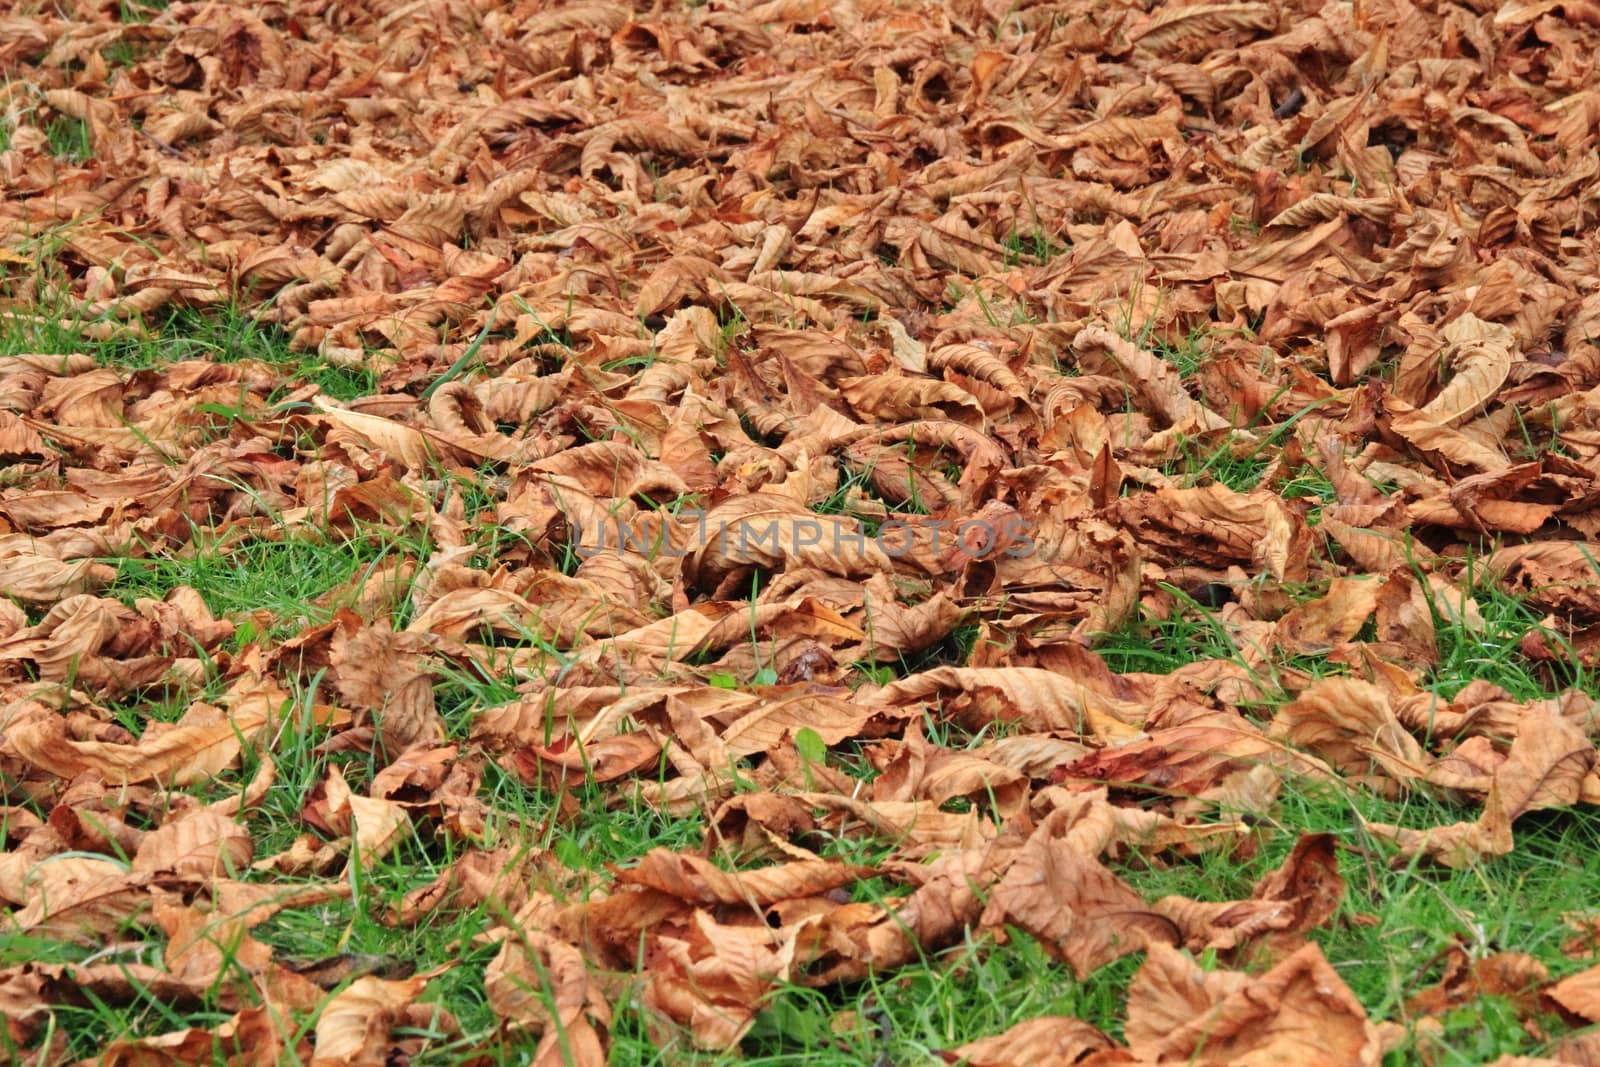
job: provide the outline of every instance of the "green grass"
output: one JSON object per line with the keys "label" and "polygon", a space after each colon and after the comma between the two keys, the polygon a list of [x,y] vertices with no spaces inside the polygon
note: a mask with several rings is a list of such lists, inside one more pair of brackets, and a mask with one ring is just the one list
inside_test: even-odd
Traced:
{"label": "green grass", "polygon": [[1259,451],[1250,451],[1240,454],[1229,438],[1209,447],[1197,439],[1185,437],[1179,440],[1180,455],[1163,466],[1163,473],[1180,478],[1188,488],[1217,482],[1237,492],[1248,492],[1258,487],[1271,462]]}
{"label": "green grass", "polygon": [[1011,267],[1027,262],[1046,264],[1068,250],[1059,244],[1039,225],[1014,230],[1001,242],[1006,251],[1006,266]]}
{"label": "green grass", "polygon": [[89,124],[81,119],[63,115],[51,120],[44,130],[51,154],[65,162],[83,163],[93,156],[92,134]]}
{"label": "green grass", "polygon": [[285,332],[275,326],[258,322],[230,304],[210,309],[178,307],[155,316],[146,325],[147,337],[125,332],[109,340],[95,341],[83,333],[88,324],[62,308],[43,310],[31,320],[0,315],[0,355],[25,352],[53,354],[88,353],[103,365],[130,371],[157,368],[187,360],[206,360],[225,364],[254,359],[266,364],[285,382],[310,383],[337,400],[350,400],[373,393],[377,386],[377,373],[369,366],[352,367],[330,364],[315,353],[294,351]]}
{"label": "green grass", "polygon": [[168,0],[118,0],[118,20],[125,24],[139,24],[148,23],[168,7]]}
{"label": "green grass", "polygon": [[1183,609],[1166,618],[1145,617],[1132,622],[1119,631],[1105,636],[1095,648],[1111,669],[1119,673],[1167,673],[1192,661],[1213,659],[1234,661],[1240,658],[1239,648],[1223,623],[1214,613],[1180,591],[1168,590],[1179,598]]}
{"label": "green grass", "polygon": [[[894,971],[831,992],[788,986],[769,998],[743,1049],[747,1063],[856,1065],[876,1062],[900,1064],[937,1062],[936,1053],[1040,1015],[1074,1015],[1118,1033],[1125,987],[1139,961],[1131,956],[1104,967],[1080,983],[1032,937],[1014,929],[1003,951],[983,941],[965,941]],[[622,1063],[651,1063],[645,1048],[636,1053],[625,1035],[617,1043]],[[706,1056],[690,1062],[727,1063],[728,1057]]]}
{"label": "green grass", "polygon": [[1176,341],[1155,340],[1152,347],[1155,354],[1177,368],[1181,377],[1187,379],[1197,371],[1205,358],[1206,344],[1208,333],[1204,328],[1197,328]]}
{"label": "green grass", "polygon": [[[83,120],[64,114],[57,114],[43,124],[47,148],[51,155],[62,162],[75,164],[87,162],[93,155],[92,130],[88,123]],[[11,116],[0,117],[0,153],[10,148],[15,131],[15,111]],[[29,107],[22,112],[30,121],[38,122],[42,119]]]}
{"label": "green grass", "polygon": [[1548,645],[1559,652],[1567,650],[1563,637],[1543,625],[1542,614],[1495,586],[1475,580],[1478,576],[1469,564],[1462,581],[1471,591],[1484,623],[1481,628],[1455,616],[1446,606],[1435,602],[1433,609],[1440,661],[1424,675],[1427,688],[1451,698],[1473,680],[1480,679],[1498,685],[1519,700],[1532,700],[1574,687],[1593,693],[1600,691],[1591,672],[1572,658],[1551,662],[1532,660],[1521,652],[1522,639],[1533,632],[1543,633]]}
{"label": "green grass", "polygon": [[137,598],[163,599],[175,588],[186,586],[197,591],[215,617],[241,619],[249,613],[267,612],[274,621],[265,630],[248,623],[240,636],[291,636],[308,626],[326,622],[338,608],[353,603],[366,584],[396,552],[405,552],[405,547],[381,537],[319,540],[290,534],[278,540],[251,538],[231,543],[204,541],[142,557],[109,557],[104,561],[117,567],[118,575],[104,593],[130,604]]}
{"label": "green grass", "polygon": [[123,68],[130,67],[136,64],[142,56],[142,50],[137,42],[124,38],[112,42],[102,50],[102,56],[112,68]]}

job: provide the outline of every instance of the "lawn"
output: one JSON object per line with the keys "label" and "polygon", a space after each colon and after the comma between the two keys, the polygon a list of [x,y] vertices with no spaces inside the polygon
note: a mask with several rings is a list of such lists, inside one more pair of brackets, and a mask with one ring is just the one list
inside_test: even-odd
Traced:
{"label": "lawn", "polygon": [[1588,1064],[1600,1059],[1600,765],[1600,431],[1594,240],[1597,23],[1573,6],[994,4],[905,0],[413,5],[391,11],[289,0],[268,5],[23,3],[0,22],[0,1003],[8,1062],[146,1064],[1233,1064]]}

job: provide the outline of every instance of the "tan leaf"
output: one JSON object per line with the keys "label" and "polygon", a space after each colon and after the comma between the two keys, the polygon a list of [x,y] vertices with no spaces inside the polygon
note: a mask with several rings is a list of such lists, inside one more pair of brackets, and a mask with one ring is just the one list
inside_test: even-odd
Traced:
{"label": "tan leaf", "polygon": [[939,1054],[949,1063],[959,1063],[975,1067],[1042,1067],[1046,1065],[1072,1065],[1093,1052],[1115,1048],[1114,1043],[1097,1028],[1079,1019],[1063,1016],[1042,1016],[1020,1022],[1000,1034],[970,1042]]}
{"label": "tan leaf", "polygon": [[611,1020],[611,1010],[598,985],[591,978],[579,950],[539,930],[522,930],[509,937],[486,969],[484,986],[490,1007],[512,1027],[532,1030],[542,1036],[532,1062],[540,1067],[604,1067],[606,1056],[607,1030]]}
{"label": "tan leaf", "polygon": [[171,819],[144,836],[130,868],[137,873],[169,872],[201,880],[240,872],[252,861],[254,848],[248,830],[230,818],[208,809],[200,809]]}
{"label": "tan leaf", "polygon": [[1600,1022],[1600,967],[1592,967],[1559,981],[1544,990],[1544,995],[1564,1010],[1589,1022]]}
{"label": "tan leaf", "polygon": [[1441,333],[1447,345],[1439,360],[1453,370],[1451,380],[1435,397],[1417,411],[1417,415],[1433,420],[1442,425],[1455,425],[1482,409],[1506,380],[1511,366],[1512,332],[1507,326],[1484,321],[1469,313],[1450,322]]}
{"label": "tan leaf", "polygon": [[1443,975],[1438,983],[1409,997],[1406,1002],[1407,1011],[1419,1014],[1442,1015],[1448,1011],[1486,996],[1505,997],[1515,1002],[1519,1013],[1531,1014],[1539,1010],[1538,997],[1540,988],[1548,982],[1548,970],[1530,955],[1520,952],[1498,952],[1472,960],[1464,948],[1454,945],[1449,951]]}
{"label": "tan leaf", "polygon": [[1180,934],[1175,924],[1147,906],[1132,888],[1101,864],[1095,853],[1087,850],[1068,832],[1076,813],[1063,808],[1051,814],[1032,835],[993,889],[984,916],[985,925],[1012,924],[1039,938],[1046,948],[1067,962],[1080,979],[1107,962],[1155,944],[1175,944]]}
{"label": "tan leaf", "polygon": [[1344,774],[1382,792],[1392,793],[1424,774],[1431,760],[1416,740],[1400,723],[1384,693],[1374,685],[1349,678],[1331,677],[1320,680],[1279,711],[1272,724],[1271,735],[1321,756]]}
{"label": "tan leaf", "polygon": [[1296,606],[1278,620],[1274,627],[1273,639],[1280,645],[1301,653],[1314,653],[1351,640],[1355,637],[1377,606],[1379,584],[1372,579],[1334,579],[1325,596]]}
{"label": "tan leaf", "polygon": [[1277,23],[1277,12],[1271,5],[1258,3],[1223,3],[1219,4],[1200,4],[1166,10],[1139,31],[1135,38],[1141,47],[1163,53],[1174,50],[1183,41],[1195,38],[1210,39],[1228,31],[1272,29]]}
{"label": "tan leaf", "polygon": [[408,979],[393,981],[363,976],[329,999],[320,1012],[315,1029],[315,1051],[312,1061],[313,1067],[383,1067],[391,1053],[394,1027],[407,1017],[405,1012],[433,975],[419,975]]}
{"label": "tan leaf", "polygon": [[707,912],[697,911],[683,935],[665,934],[657,942],[661,965],[653,970],[640,1000],[646,1008],[687,1028],[695,1044],[707,1049],[723,1049],[735,1046],[753,1023],[762,997],[793,976],[798,929],[775,931],[765,926],[718,924]]}
{"label": "tan leaf", "polygon": [[1258,977],[1223,971],[1205,972],[1183,952],[1155,943],[1129,989],[1127,1032],[1130,1047],[1140,1060],[1184,1062],[1200,1065],[1264,1065],[1287,1063],[1373,1065],[1380,1063],[1383,1041],[1358,1002],[1315,944],[1309,944]]}
{"label": "tan leaf", "polygon": [[1335,913],[1344,893],[1345,884],[1338,871],[1334,838],[1328,834],[1303,834],[1283,864],[1258,882],[1248,900],[1232,902],[1206,902],[1177,897],[1166,897],[1154,904],[1157,911],[1175,922],[1182,930],[1187,946],[1197,951],[1203,948],[1231,949],[1266,934],[1276,941],[1287,941],[1326,922]]}
{"label": "tan leaf", "polygon": [[[1161,415],[1167,425],[1191,424],[1202,430],[1226,429],[1230,426],[1227,420],[1206,408],[1189,395],[1183,385],[1176,368],[1103,326],[1093,324],[1079,332],[1073,344],[1081,365],[1088,371],[1119,376],[1140,395],[1141,400]],[[1251,7],[1265,7],[1265,5],[1240,5]],[[1185,12],[1201,9],[1186,7]]]}
{"label": "tan leaf", "polygon": [[928,703],[960,716],[979,727],[992,722],[1016,721],[1033,730],[1058,730],[1107,738],[1126,738],[1138,735],[1137,725],[1143,721],[1143,710],[1135,704],[1105,697],[1065,676],[1037,668],[968,668],[945,666],[900,679],[872,694],[866,701],[879,706],[921,706]]}
{"label": "tan leaf", "polygon": [[967,421],[982,421],[983,409],[972,395],[955,385],[937,380],[890,375],[873,375],[842,379],[838,387],[857,415],[865,419],[891,422],[912,419],[933,419],[950,418]]}
{"label": "tan leaf", "polygon": [[444,737],[444,724],[435,707],[432,678],[418,667],[422,661],[419,646],[409,646],[405,638],[394,633],[385,622],[375,626],[364,626],[349,635],[342,626],[334,632],[331,661],[340,695],[354,706],[370,709],[376,717],[384,756],[391,760],[415,746],[440,742]]}
{"label": "tan leaf", "polygon": [[619,873],[618,884],[644,886],[701,905],[721,904],[742,905],[755,908],[781,900],[819,895],[856,881],[863,873],[861,869],[845,864],[825,860],[803,861],[738,872],[724,871],[706,860],[658,848],[649,851],[637,866]]}
{"label": "tan leaf", "polygon": [[1423,830],[1376,823],[1367,824],[1367,831],[1398,843],[1397,863],[1419,854],[1451,867],[1468,868],[1483,858],[1507,854],[1513,848],[1512,823],[1526,811],[1573,805],[1583,796],[1584,782],[1597,760],[1596,748],[1578,727],[1549,711],[1527,715],[1507,756],[1495,769],[1481,815],[1476,821],[1455,823]]}
{"label": "tan leaf", "polygon": [[160,782],[180,786],[208,780],[232,765],[242,749],[242,741],[251,740],[278,708],[264,691],[236,704],[231,715],[209,714],[206,722],[177,726],[148,741],[129,744],[68,739],[65,724],[59,716],[43,714],[16,721],[7,729],[7,740],[24,759],[65,779],[90,770],[112,783]]}

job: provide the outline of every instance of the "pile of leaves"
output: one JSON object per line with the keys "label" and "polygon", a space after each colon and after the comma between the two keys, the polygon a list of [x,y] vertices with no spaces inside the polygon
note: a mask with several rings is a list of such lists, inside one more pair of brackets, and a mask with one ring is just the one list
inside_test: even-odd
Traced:
{"label": "pile of leaves", "polygon": [[[1586,0],[1145,4],[1115,0],[708,0],[704,3],[113,3],[79,0],[0,15],[0,248],[13,350],[0,364],[0,776],[5,792],[0,888],[10,958],[0,988],[14,1062],[58,1063],[87,1053],[58,1018],[66,1006],[147,1000],[208,1010],[210,1020],[119,1037],[106,1062],[384,1064],[422,1055],[456,1030],[442,970],[367,972],[297,959],[259,931],[286,912],[342,901],[398,929],[472,912],[489,961],[473,985],[504,1025],[462,1059],[528,1034],[538,1063],[602,1064],[621,1005],[664,1047],[735,1050],[777,988],[838,989],[971,942],[995,954],[1028,935],[1079,977],[1138,953],[1120,1034],[1050,1015],[942,1053],[964,1063],[1374,1064],[1476,989],[1515,993],[1529,1027],[1553,1025],[1548,1062],[1597,1062],[1600,1038],[1566,1029],[1600,1019],[1600,968],[1555,981],[1526,955],[1463,952],[1399,1016],[1371,1019],[1315,940],[1328,924],[1373,921],[1348,899],[1342,865],[1472,866],[1512,852],[1520,816],[1600,801],[1594,700],[1579,684],[1600,656],[1599,14]],[[352,561],[317,595],[225,604],[170,576],[281,552]],[[1491,642],[1484,598],[1514,598],[1538,617],[1510,652],[1549,693],[1439,683],[1446,642]],[[1276,818],[1284,793],[1438,801],[1457,818],[1425,826],[1358,820],[1359,835],[1297,834]],[[626,804],[695,822],[699,841],[589,868],[559,840]],[[1242,899],[1142,895],[1124,867],[1284,851]],[[1145,674],[1108,650],[1199,618],[1228,648]],[[282,361],[219,345],[143,362],[124,358],[227,316],[282,338]],[[366,871],[399,848],[431,857],[437,872],[392,900],[368,892]]]}

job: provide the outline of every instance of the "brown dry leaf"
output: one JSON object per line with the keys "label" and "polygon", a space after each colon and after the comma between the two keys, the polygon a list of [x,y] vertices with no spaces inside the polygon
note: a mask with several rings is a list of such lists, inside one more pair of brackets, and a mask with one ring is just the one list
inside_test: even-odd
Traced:
{"label": "brown dry leaf", "polygon": [[1060,1016],[1041,1016],[1017,1024],[1000,1034],[970,1042],[939,1054],[946,1062],[967,1064],[971,1067],[1031,1067],[1035,1065],[1069,1065],[1077,1063],[1094,1052],[1115,1048],[1114,1042],[1094,1026],[1075,1018]]}
{"label": "brown dry leaf", "polygon": [[131,870],[137,873],[171,873],[201,881],[208,881],[219,876],[231,876],[247,867],[253,857],[253,844],[247,829],[232,819],[207,809],[203,809],[178,815],[144,836],[132,860]]}
{"label": "brown dry leaf", "polygon": [[791,741],[795,733],[802,729],[812,730],[829,746],[862,735],[875,727],[880,730],[909,715],[897,709],[868,708],[836,697],[799,691],[769,690],[771,699],[733,719],[720,731],[719,738],[727,753],[737,756],[769,751]]}
{"label": "brown dry leaf", "polygon": [[1543,995],[1562,1009],[1590,1023],[1600,1021],[1600,967],[1592,967],[1554,983],[1543,990]]}
{"label": "brown dry leaf", "polygon": [[1525,597],[1532,604],[1544,610],[1577,615],[1587,620],[1600,617],[1600,546],[1577,542],[1534,542],[1499,549],[1485,562],[1485,572],[1509,590]]}
{"label": "brown dry leaf", "polygon": [[111,1042],[93,1062],[98,1065],[141,1067],[148,1064],[185,1064],[204,1065],[225,1064],[229,1067],[260,1067],[281,1062],[285,1055],[309,1052],[288,1048],[269,1007],[244,1009],[211,1030],[192,1028],[145,1038],[121,1039]]}
{"label": "brown dry leaf", "polygon": [[149,877],[133,875],[113,861],[68,855],[47,857],[25,873],[21,894],[11,897],[24,905],[9,915],[12,928],[37,937],[92,943],[113,933],[144,912],[149,905]]}
{"label": "brown dry leaf", "polygon": [[1247,562],[1267,571],[1277,580],[1300,580],[1305,576],[1309,537],[1303,522],[1274,495],[1262,492],[1240,494],[1220,484],[1198,489],[1161,489],[1152,494],[1127,497],[1117,503],[1118,516],[1140,544],[1155,546],[1158,558],[1188,557],[1213,566]]}
{"label": "brown dry leaf", "polygon": [[1080,979],[1112,960],[1155,944],[1173,944],[1179,939],[1177,926],[1148,906],[1132,888],[1100,863],[1096,850],[1087,849],[1073,832],[1079,813],[1065,807],[1047,816],[1013,860],[1003,878],[992,887],[983,920],[986,925],[1012,924],[1039,939],[1047,949],[1067,962]]}
{"label": "brown dry leaf", "polygon": [[983,915],[988,888],[1004,875],[1025,842],[1021,832],[1009,832],[980,846],[945,854],[920,875],[920,885],[909,896],[892,902],[892,910],[874,905],[847,905],[824,914],[802,943],[801,959],[806,961],[806,984],[826,985],[904,964],[919,953],[951,941]]}
{"label": "brown dry leaf", "polygon": [[1443,425],[1454,425],[1482,409],[1506,380],[1512,361],[1511,349],[1514,342],[1512,331],[1504,325],[1486,322],[1469,313],[1450,323],[1440,333],[1447,346],[1438,359],[1452,370],[1451,380],[1435,397],[1417,411],[1417,415],[1431,419]]}
{"label": "brown dry leaf", "polygon": [[1379,583],[1370,579],[1334,579],[1325,596],[1296,606],[1280,618],[1274,626],[1273,639],[1276,643],[1300,653],[1315,653],[1349,641],[1354,638],[1377,607],[1380,588]]}
{"label": "brown dry leaf", "polygon": [[311,1062],[316,1067],[351,1065],[358,1067],[380,1067],[388,1061],[392,1050],[394,1028],[417,1018],[426,1020],[433,1009],[413,1003],[434,975],[428,974],[397,981],[390,981],[368,976],[360,978],[328,1000],[321,1008],[314,1032],[315,1052]]}
{"label": "brown dry leaf", "polygon": [[1464,949],[1458,946],[1450,951],[1441,980],[1435,985],[1416,993],[1407,1000],[1407,1010],[1419,1014],[1440,1015],[1451,1009],[1486,996],[1504,997],[1515,1002],[1521,1015],[1529,1015],[1536,1011],[1539,991],[1548,981],[1548,970],[1533,957],[1521,952],[1499,952],[1472,960]]}
{"label": "brown dry leaf", "polygon": [[[0,15],[0,334],[0,898],[26,951],[97,963],[12,965],[0,981],[18,1062],[64,1063],[110,1006],[161,1000],[172,1024],[120,1033],[105,1062],[409,1062],[449,1054],[607,1062],[613,1000],[629,1034],[731,1052],[781,985],[877,981],[968,939],[1002,955],[1009,926],[1082,971],[1145,946],[1122,1049],[1077,1020],[1018,1018],[1008,1034],[945,1036],[974,1062],[1371,1062],[1395,1026],[1365,1021],[1330,964],[1296,942],[1389,877],[1301,831],[1293,796],[1329,793],[1363,811],[1424,792],[1467,807],[1453,826],[1366,826],[1409,858],[1517,866],[1515,819],[1600,801],[1595,699],[1569,682],[1600,659],[1600,255],[1596,251],[1600,22],[1593,0],[1460,4],[949,0],[282,4],[19,4]],[[439,951],[404,928],[449,916],[501,947],[487,977],[453,976],[507,1025],[463,1036],[396,971],[424,960],[276,959],[256,916],[327,900],[422,856],[436,865],[375,911],[408,950]],[[1247,899],[1145,898],[1146,879],[1212,849],[1257,875]],[[1490,987],[1528,1007],[1525,959],[1482,954],[1451,969],[1423,1011]],[[1578,975],[1553,991],[1531,1029],[1590,1018]],[[613,855],[615,818],[699,844]],[[1587,1035],[1548,1034],[1547,1056],[1600,1063]],[[1264,973],[1197,970],[1173,945],[1264,968]],[[1430,1057],[1445,1045],[1425,1019],[1393,1054]],[[556,862],[594,841],[612,864]]]}
{"label": "brown dry leaf", "polygon": [[392,632],[386,624],[364,627],[349,635],[343,627],[335,630],[330,663],[342,698],[357,707],[370,709],[376,720],[384,754],[390,760],[418,745],[435,744],[443,739],[444,726],[435,707],[432,678],[419,667],[424,649],[421,643],[407,647],[404,639]]}
{"label": "brown dry leaf", "polygon": [[1186,425],[1200,431],[1223,429],[1229,426],[1228,421],[1195,401],[1183,387],[1176,369],[1153,354],[1134,345],[1104,326],[1090,325],[1078,333],[1073,343],[1081,366],[1087,371],[1120,377],[1139,393],[1146,406],[1162,415],[1167,425]]}
{"label": "brown dry leaf", "polygon": [[820,895],[858,880],[862,871],[845,864],[821,860],[802,861],[742,872],[725,872],[707,860],[659,849],[649,852],[638,865],[620,873],[616,882],[625,885],[637,885],[672,895],[695,905],[744,904],[756,909],[773,902]]}
{"label": "brown dry leaf", "polygon": [[1350,991],[1314,944],[1308,944],[1258,977],[1227,971],[1204,972],[1189,956],[1164,945],[1153,945],[1129,992],[1127,1034],[1130,1047],[1140,1061],[1179,1062],[1208,1065],[1261,1065],[1286,1063],[1376,1065],[1383,1051],[1380,1035]]}
{"label": "brown dry leaf", "polygon": [[1575,805],[1583,795],[1584,783],[1597,759],[1595,746],[1576,725],[1548,712],[1529,715],[1522,723],[1505,759],[1494,770],[1479,819],[1422,830],[1375,823],[1366,824],[1367,831],[1394,841],[1401,847],[1395,862],[1399,864],[1419,853],[1449,867],[1468,867],[1486,857],[1503,855],[1513,849],[1512,823],[1528,810]]}
{"label": "brown dry leaf", "polygon": [[1068,781],[1077,779],[1113,783],[1128,789],[1147,782],[1152,789],[1182,796],[1221,796],[1227,782],[1239,774],[1256,773],[1266,777],[1256,782],[1256,790],[1273,788],[1266,781],[1277,782],[1288,774],[1302,779],[1307,786],[1324,787],[1337,781],[1333,769],[1319,759],[1299,753],[1285,743],[1268,738],[1259,728],[1235,713],[1221,712],[1194,716],[1182,725],[1154,730],[1147,739],[1131,741],[1078,757],[1058,766],[1052,777]]}
{"label": "brown dry leaf", "polygon": [[900,743],[875,746],[870,756],[881,772],[873,782],[872,797],[875,802],[909,801],[922,799],[941,806],[958,797],[974,805],[990,809],[1002,817],[1011,817],[1024,808],[1029,781],[1020,771],[972,753],[959,753],[926,743],[917,727],[911,726]]}
{"label": "brown dry leaf", "polygon": [[184,786],[212,778],[233,763],[246,743],[268,724],[288,695],[270,682],[243,680],[230,691],[228,712],[196,704],[185,720],[151,740],[128,744],[70,739],[64,719],[39,707],[35,714],[21,708],[6,731],[6,740],[23,759],[64,779],[90,770],[109,782],[129,784],[152,781]]}
{"label": "brown dry leaf", "polygon": [[897,680],[867,698],[872,705],[894,707],[932,705],[979,728],[988,723],[1013,720],[1033,731],[1057,730],[1112,739],[1136,736],[1144,714],[1135,704],[1103,696],[1064,675],[1035,668],[970,668],[945,666]]}
{"label": "brown dry leaf", "polygon": [[1279,711],[1272,724],[1271,735],[1317,754],[1348,778],[1376,791],[1391,795],[1426,773],[1430,760],[1419,743],[1400,723],[1382,690],[1371,684],[1345,678],[1326,678],[1316,683]]}
{"label": "brown dry leaf", "polygon": [[962,418],[982,420],[983,408],[970,394],[956,386],[945,382],[888,375],[844,379],[839,382],[840,390],[856,415],[861,419],[891,422],[917,419]]}
{"label": "brown dry leaf", "polygon": [[363,796],[353,793],[337,765],[331,765],[321,789],[321,797],[312,803],[316,819],[330,831],[349,838],[362,863],[369,863],[380,858],[396,846],[401,836],[411,825],[409,814],[404,806],[394,801]]}
{"label": "brown dry leaf", "polygon": [[542,1036],[532,1062],[541,1066],[599,1067],[606,1063],[605,1040],[611,1017],[610,1005],[589,975],[583,957],[575,947],[538,930],[524,929],[508,937],[485,974],[485,991],[497,1015],[515,1027],[531,1029]]}
{"label": "brown dry leaf", "polygon": [[731,926],[718,924],[706,912],[696,912],[683,936],[663,935],[656,944],[662,957],[641,997],[646,1008],[685,1028],[696,1045],[706,1048],[728,1048],[734,1046],[753,1024],[761,997],[794,975],[797,930],[775,931],[765,926]]}
{"label": "brown dry leaf", "polygon": [[1273,944],[1285,944],[1328,921],[1336,911],[1345,893],[1345,882],[1339,873],[1332,834],[1303,834],[1283,864],[1258,882],[1247,901],[1209,903],[1171,896],[1157,901],[1154,909],[1179,925],[1186,945],[1196,951],[1204,948],[1231,949],[1264,936]]}

